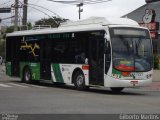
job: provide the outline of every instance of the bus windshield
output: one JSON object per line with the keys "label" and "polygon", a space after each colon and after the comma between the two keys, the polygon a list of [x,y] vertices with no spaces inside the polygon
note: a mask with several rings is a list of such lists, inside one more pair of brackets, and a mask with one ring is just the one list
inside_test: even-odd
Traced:
{"label": "bus windshield", "polygon": [[126,28],[111,28],[110,30],[111,34],[111,38],[113,57],[112,55],[113,64],[113,68],[114,68],[121,71],[130,71],[141,72],[148,71],[152,69],[153,60],[151,59],[153,58],[152,53],[152,46],[150,37],[148,31],[144,29]]}

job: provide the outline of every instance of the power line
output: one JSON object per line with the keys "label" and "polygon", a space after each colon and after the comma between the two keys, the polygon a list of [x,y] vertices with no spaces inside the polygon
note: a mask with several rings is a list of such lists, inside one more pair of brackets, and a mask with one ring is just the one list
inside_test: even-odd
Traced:
{"label": "power line", "polygon": [[11,17],[2,18],[1,20],[5,20],[13,18],[15,16],[11,16]]}
{"label": "power line", "polygon": [[[53,16],[51,16],[43,11],[40,10],[32,6],[28,6],[39,11],[43,13],[49,17],[49,18],[53,18]],[[59,23],[55,20],[54,20],[57,25],[59,26]]]}
{"label": "power line", "polygon": [[95,4],[107,2],[112,1],[110,0],[85,0],[84,3],[85,4]]}
{"label": "power line", "polygon": [[[59,15],[52,11],[42,6],[37,5],[33,4],[27,4],[30,6],[34,6],[45,9],[46,10],[52,13],[58,17],[59,18],[61,18]],[[24,4],[23,3],[23,5],[24,5]]]}
{"label": "power line", "polygon": [[13,1],[14,0],[10,0],[10,1],[5,2],[1,4],[0,5],[1,6],[9,3]]}
{"label": "power line", "polygon": [[[38,7],[46,10],[52,13],[58,18],[62,19],[62,20],[64,19],[59,16],[59,15],[52,11],[42,6],[37,5],[33,4],[29,4],[27,3],[28,4],[20,2],[23,8],[25,6],[30,7],[45,14],[46,15],[50,18],[53,18],[53,16],[51,16],[45,12],[35,7]],[[56,22],[55,20],[56,24],[58,24],[57,21]],[[38,2],[40,0],[36,1]],[[33,6],[34,6],[34,7],[33,8]]]}
{"label": "power line", "polygon": [[58,0],[47,0],[50,1],[59,3],[66,4],[77,5],[81,3],[82,4],[84,5],[89,4],[95,4],[99,3],[108,2],[112,0],[79,0],[81,1],[77,0],[68,1]]}
{"label": "power line", "polygon": [[39,2],[41,0],[37,0],[34,4]]}
{"label": "power line", "polygon": [[39,9],[38,9],[35,7],[28,5],[28,7],[30,7],[38,11],[43,13],[49,17],[53,17],[51,16],[45,12]]}
{"label": "power line", "polygon": [[[32,8],[46,15],[50,18],[52,18],[54,17],[48,14],[48,13],[41,10],[35,7],[37,7],[42,8],[52,13],[58,18],[62,19],[63,20],[59,15],[52,11],[42,6],[37,5],[33,4],[23,4],[21,1],[17,0],[15,1],[17,2],[15,2],[10,6],[15,9],[19,8],[23,8],[24,5],[28,5],[27,6]],[[17,16],[19,16],[20,16],[20,20],[22,18],[21,13],[17,12],[18,13],[15,17],[15,15],[10,16],[12,17],[3,18],[2,20],[5,20],[15,18]],[[19,17],[17,17],[17,18],[16,22],[15,20],[13,21],[17,23],[16,24],[15,26],[19,25],[18,24],[18,19]],[[58,26],[60,24],[55,20],[55,22]],[[10,2],[9,0],[7,3],[6,1],[6,4]],[[36,1],[38,2],[40,0]]]}
{"label": "power line", "polygon": [[81,12],[83,12],[83,9],[81,9],[82,6],[88,4],[94,4],[108,2],[112,0],[72,0],[68,1],[60,0],[47,0],[50,1],[59,3],[66,4],[76,5],[79,9],[78,11],[79,15],[79,19],[81,19]]}

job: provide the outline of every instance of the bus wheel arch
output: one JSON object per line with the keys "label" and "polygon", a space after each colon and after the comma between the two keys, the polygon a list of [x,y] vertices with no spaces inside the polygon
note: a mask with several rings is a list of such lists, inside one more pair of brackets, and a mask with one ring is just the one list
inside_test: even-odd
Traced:
{"label": "bus wheel arch", "polygon": [[28,65],[24,67],[23,70],[23,74],[22,78],[25,83],[29,83],[28,84],[32,82],[32,73],[30,67]]}
{"label": "bus wheel arch", "polygon": [[73,73],[72,76],[72,83],[74,83],[75,87],[80,90],[84,90],[86,88],[85,83],[85,77],[83,72],[80,68],[76,68]]}

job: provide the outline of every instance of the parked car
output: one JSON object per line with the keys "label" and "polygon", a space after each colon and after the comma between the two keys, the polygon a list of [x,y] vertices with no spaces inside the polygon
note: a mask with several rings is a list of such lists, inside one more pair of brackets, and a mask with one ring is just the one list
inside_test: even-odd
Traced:
{"label": "parked car", "polygon": [[0,55],[0,65],[2,65],[3,61],[3,59]]}

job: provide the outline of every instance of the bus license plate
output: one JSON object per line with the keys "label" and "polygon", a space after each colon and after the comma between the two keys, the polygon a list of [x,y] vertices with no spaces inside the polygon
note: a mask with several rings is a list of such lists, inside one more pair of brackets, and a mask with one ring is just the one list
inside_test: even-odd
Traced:
{"label": "bus license plate", "polygon": [[135,79],[145,79],[143,77],[143,73],[134,73],[135,77]]}
{"label": "bus license plate", "polygon": [[129,82],[134,86],[139,83],[137,82],[139,81],[136,80]]}

